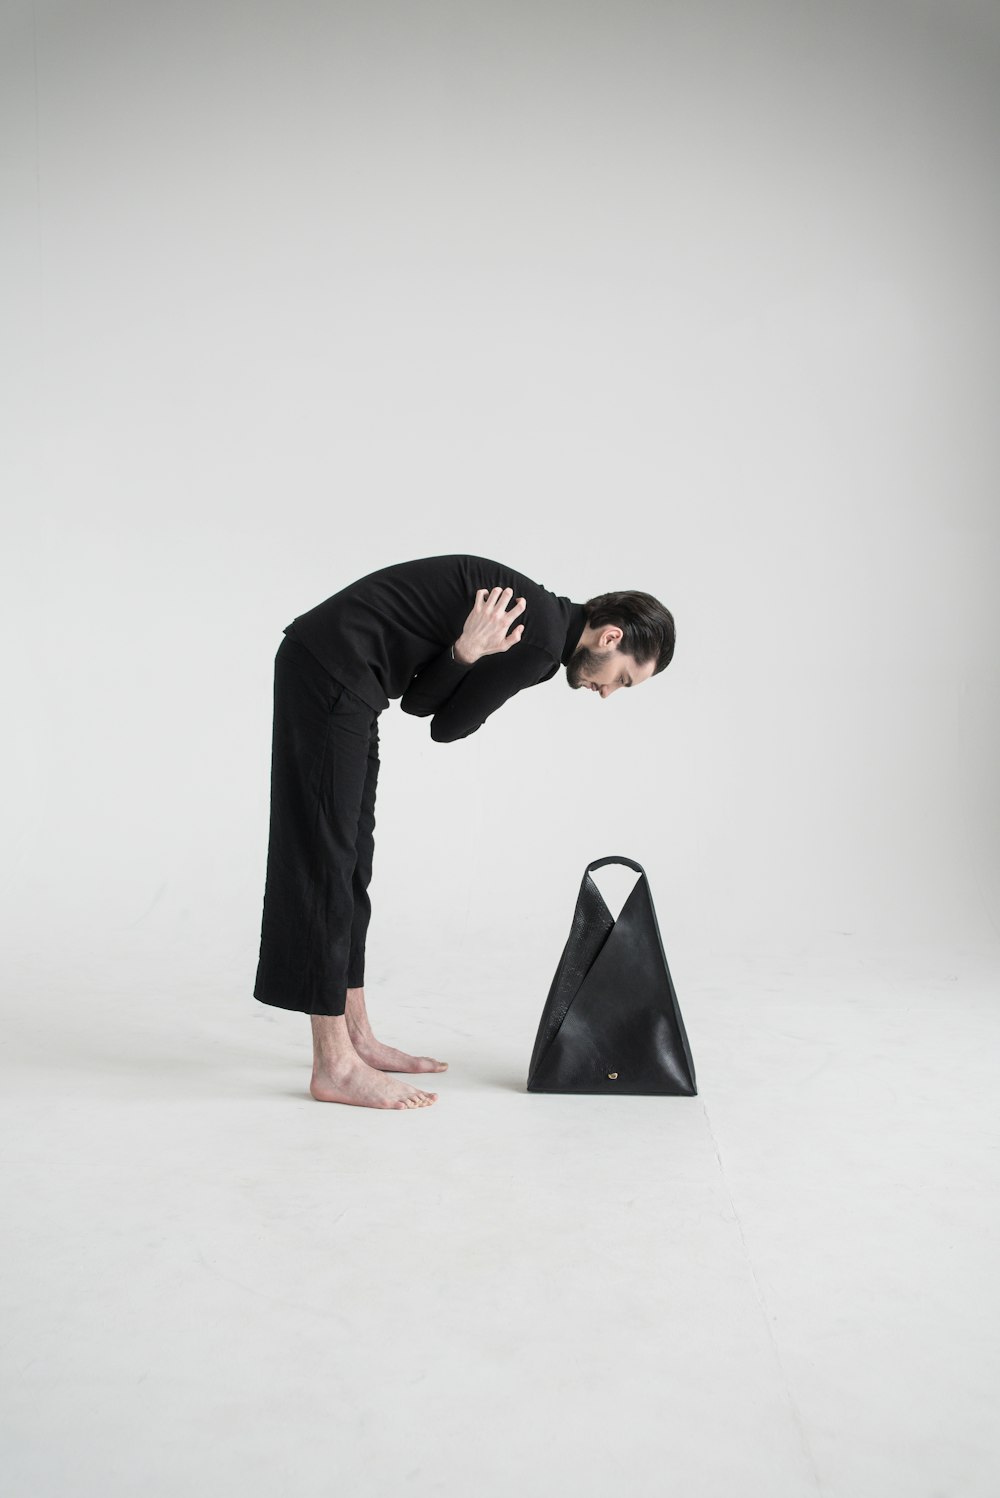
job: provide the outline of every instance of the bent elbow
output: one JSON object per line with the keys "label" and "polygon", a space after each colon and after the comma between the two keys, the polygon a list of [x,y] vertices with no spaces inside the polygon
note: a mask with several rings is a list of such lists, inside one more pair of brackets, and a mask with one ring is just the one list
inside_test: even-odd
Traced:
{"label": "bent elbow", "polygon": [[466,737],[476,729],[472,728],[461,731],[449,728],[434,718],[430,725],[430,736],[433,741],[441,743],[455,742]]}
{"label": "bent elbow", "polygon": [[418,717],[426,717],[430,715],[433,710],[424,706],[418,701],[407,701],[405,696],[400,699],[399,706],[401,711],[410,715]]}

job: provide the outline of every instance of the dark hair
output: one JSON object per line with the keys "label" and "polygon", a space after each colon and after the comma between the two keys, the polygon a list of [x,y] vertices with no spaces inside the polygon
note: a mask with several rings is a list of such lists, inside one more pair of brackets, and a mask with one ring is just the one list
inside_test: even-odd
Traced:
{"label": "dark hair", "polygon": [[618,647],[619,651],[632,657],[639,666],[655,658],[657,662],[653,674],[657,674],[666,668],[673,656],[675,643],[675,624],[671,612],[651,594],[637,591],[618,591],[595,596],[584,604],[587,625],[596,628],[606,625],[614,625],[622,628],[623,634]]}

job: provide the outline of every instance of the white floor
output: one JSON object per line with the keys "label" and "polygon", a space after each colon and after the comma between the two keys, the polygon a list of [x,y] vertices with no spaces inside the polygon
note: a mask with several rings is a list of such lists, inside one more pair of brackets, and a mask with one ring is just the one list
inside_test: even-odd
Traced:
{"label": "white floor", "polygon": [[185,1495],[548,1495],[743,1498],[994,1498],[1000,1491],[998,1292],[1000,952],[860,953],[846,940],[825,950],[672,964],[697,1070],[699,1096],[688,1099],[529,1096],[523,1080],[544,992],[528,991],[508,953],[449,958],[435,988],[369,963],[368,1003],[384,1039],[449,1059],[433,1108],[397,1113],[315,1104],[308,1096],[307,1020],[259,1005],[238,985],[178,989],[146,968],[22,983],[7,1005],[2,1146],[5,1206],[2,1465],[11,1498],[178,1498]]}

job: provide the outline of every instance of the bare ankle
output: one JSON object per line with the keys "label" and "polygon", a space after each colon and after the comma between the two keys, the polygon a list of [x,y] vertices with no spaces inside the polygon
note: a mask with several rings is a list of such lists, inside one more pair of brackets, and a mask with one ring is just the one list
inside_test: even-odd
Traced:
{"label": "bare ankle", "polygon": [[326,1072],[351,1067],[359,1061],[345,1017],[343,1014],[336,1016],[310,1015],[313,1036],[314,1070]]}

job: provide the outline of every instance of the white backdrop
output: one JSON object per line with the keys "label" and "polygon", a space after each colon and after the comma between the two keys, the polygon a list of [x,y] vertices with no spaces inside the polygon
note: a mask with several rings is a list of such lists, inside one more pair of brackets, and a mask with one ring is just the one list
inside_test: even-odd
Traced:
{"label": "white backdrop", "polygon": [[1000,937],[996,435],[1000,11],[989,4],[598,3],[28,3],[6,0],[0,52],[4,377],[5,947],[17,985],[38,973],[106,975],[120,958],[170,984],[204,982],[226,1012],[252,997],[266,849],[273,656],[287,621],[361,574],[397,560],[455,550],[497,556],[574,601],[618,586],[656,593],[677,617],[675,662],[645,688],[601,702],[555,679],[513,700],[470,740],[435,746],[424,722],[384,711],[368,973],[538,954],[539,1008],[588,859],[623,852],[646,865],[674,972],[709,977],[715,957],[836,954],[860,942],[921,961],[920,950],[983,951]]}

